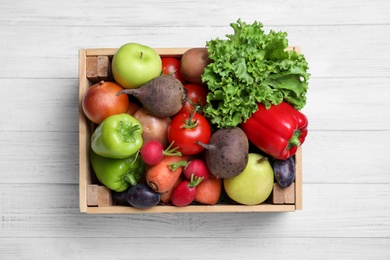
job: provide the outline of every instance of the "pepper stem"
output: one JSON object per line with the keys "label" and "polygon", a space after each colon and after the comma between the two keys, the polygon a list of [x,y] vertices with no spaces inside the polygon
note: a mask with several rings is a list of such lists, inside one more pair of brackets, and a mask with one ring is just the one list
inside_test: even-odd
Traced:
{"label": "pepper stem", "polygon": [[301,144],[300,140],[299,139],[300,135],[301,137],[301,131],[297,130],[296,130],[293,135],[289,141],[287,149],[288,150],[295,146],[300,146]]}
{"label": "pepper stem", "polygon": [[121,121],[120,120],[119,125],[117,130],[121,138],[124,142],[132,142],[134,141],[135,133],[140,130],[140,126],[138,125],[132,124],[134,123]]}
{"label": "pepper stem", "polygon": [[138,181],[135,177],[134,174],[126,174],[125,176],[124,174],[124,179],[132,186],[136,185]]}

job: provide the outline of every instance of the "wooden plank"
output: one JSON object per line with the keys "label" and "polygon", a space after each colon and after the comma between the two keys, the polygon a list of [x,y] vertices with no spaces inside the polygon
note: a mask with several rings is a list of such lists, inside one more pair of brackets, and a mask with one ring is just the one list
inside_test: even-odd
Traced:
{"label": "wooden plank", "polygon": [[[74,0],[70,0],[62,3],[60,8],[53,2],[48,3],[42,0],[32,2],[28,1],[22,1],[23,9],[9,1],[2,4],[2,14],[0,18],[0,25],[34,25],[49,24],[73,26],[115,26],[128,27],[133,26],[134,21],[141,21],[144,26],[160,27],[181,25],[190,28],[196,26],[206,27],[211,25],[224,26],[237,20],[237,10],[246,10],[239,13],[242,19],[249,22],[260,19],[263,23],[275,25],[285,24],[290,25],[311,25],[382,24],[389,23],[390,15],[386,1],[376,0],[372,1],[356,0],[352,6],[348,1],[335,1],[319,2],[314,5],[309,0],[299,1],[294,5],[281,0],[259,2],[247,0],[238,1],[226,0],[222,4],[203,0],[197,1],[176,1],[172,3],[161,2],[152,0],[145,1],[139,0],[128,1],[102,2],[91,12],[91,6],[95,6],[97,2],[90,0],[81,2]],[[119,10],[131,10],[132,20],[128,20],[128,12]],[[145,5],[148,9],[148,19],[144,19],[145,15]],[[200,19],[188,19],[189,14]],[[105,30],[95,30],[99,33]],[[115,16],[107,15],[108,14],[115,14]]]}
{"label": "wooden plank", "polygon": [[[175,48],[203,47],[208,40],[215,38],[225,38],[225,34],[230,34],[234,32],[228,25],[222,27],[211,24],[206,27],[147,27],[136,23],[132,27],[94,27],[90,28],[81,26],[70,27],[46,26],[21,26],[3,27],[0,33],[0,39],[4,39],[0,63],[0,78],[74,78],[77,74],[77,50],[84,48],[117,48],[129,41],[138,42],[156,48]],[[271,26],[266,29],[282,30],[288,32],[289,45],[302,47],[302,52],[309,62],[311,75],[316,78],[331,77],[341,78],[350,77],[388,77],[390,54],[387,50],[386,38],[378,37],[377,31],[390,31],[390,24],[383,24],[370,26],[307,26],[303,25],[295,26]],[[359,51],[370,49],[370,55],[356,55]],[[353,47],[345,48],[345,42],[353,42]],[[103,38],[97,31],[105,31]],[[24,41],[20,41],[19,35],[23,35]],[[23,42],[35,42],[26,46]],[[364,41],[360,38],[365,34]],[[18,62],[23,59],[23,63]]]}
{"label": "wooden plank", "polygon": [[[302,210],[302,202],[301,202],[297,204],[295,200],[296,197],[301,198],[302,198],[302,193],[300,193],[295,189],[297,185],[291,185],[285,188],[284,189],[284,203],[287,204],[295,204],[295,209],[298,210]],[[302,188],[301,189],[302,191]]]}
{"label": "wooden plank", "polygon": [[90,214],[142,214],[181,213],[218,213],[222,214],[233,213],[257,213],[272,212],[276,213],[285,212],[291,212],[295,210],[295,205],[280,205],[264,204],[251,206],[235,205],[222,205],[217,204],[212,206],[206,205],[190,205],[185,207],[165,206],[156,206],[145,210],[128,207],[117,206],[109,207],[88,207],[86,212]]}
{"label": "wooden plank", "polygon": [[86,57],[86,66],[83,68],[86,68],[86,78],[95,83],[99,81],[98,72],[98,58],[97,56],[94,56],[90,57]]}
{"label": "wooden plank", "polygon": [[294,204],[296,210],[302,210],[302,201],[301,201],[296,204],[295,198],[297,197],[302,199],[302,194],[300,194],[296,191],[295,187],[295,183],[294,183],[288,187],[284,188],[282,187],[277,183],[275,183],[273,189],[272,194],[271,192],[270,199],[271,203],[276,204]]}
{"label": "wooden plank", "polygon": [[[93,48],[86,49],[86,54],[87,56],[91,56],[106,55],[110,57],[113,57],[118,48],[95,48],[91,47]],[[162,56],[167,56],[180,57],[185,51],[189,49],[188,47],[186,48],[179,48],[181,47],[175,48],[161,48],[155,47],[157,48],[153,48]]]}
{"label": "wooden plank", "polygon": [[282,187],[277,183],[275,183],[273,189],[272,194],[271,192],[270,199],[271,203],[276,204],[294,204],[296,210],[302,210],[302,201],[300,201],[296,204],[295,198],[297,197],[301,199],[302,200],[302,194],[296,191],[295,186],[296,188],[296,184],[294,183],[288,187],[284,188]]}
{"label": "wooden plank", "polygon": [[[381,130],[386,131],[390,130],[390,91],[388,91],[388,78],[360,78],[331,79],[317,78],[313,79],[309,85],[308,100],[307,104],[303,111],[309,119],[309,139],[314,131],[332,131]],[[77,81],[76,77],[72,79],[0,79],[0,102],[6,109],[0,109],[0,129],[4,131],[55,131],[77,131],[78,127],[77,116],[79,110]],[[367,91],[367,85],[380,96],[375,94],[375,99],[366,99],[362,98]],[[9,98],[10,93],[17,98]],[[33,91],[35,99],[31,100]]]}
{"label": "wooden plank", "polygon": [[[89,206],[98,206],[98,194],[99,186],[97,185],[87,185],[86,192],[86,199],[83,198],[82,200],[80,197],[80,201],[85,201],[84,200],[86,201],[86,204],[80,205],[80,210],[81,212],[85,212],[85,208]],[[80,196],[82,196],[81,193]]]}
{"label": "wooden plank", "polygon": [[111,73],[111,62],[109,57],[105,55],[99,55],[97,56],[87,56],[86,59],[86,75],[87,79],[91,81],[92,83],[96,83],[100,81],[113,81],[113,79]]}
{"label": "wooden plank", "polygon": [[[367,130],[370,128],[377,130],[390,130],[390,103],[384,100],[390,100],[390,91],[388,91],[388,85],[385,81],[389,79],[384,78],[378,82],[376,78],[360,78],[359,80],[339,79],[335,78],[329,79],[321,79],[315,78],[310,81],[308,93],[307,97],[308,101],[303,111],[309,118],[309,129],[314,130],[348,130],[352,131],[359,130]],[[366,97],[372,93],[376,93],[373,98]]]}
{"label": "wooden plank", "polygon": [[73,183],[71,184],[79,183],[79,166],[78,162],[79,150],[79,145],[78,132],[17,132],[11,132],[7,131],[1,133],[1,141],[2,149],[0,149],[0,183]]}
{"label": "wooden plank", "polygon": [[271,203],[276,204],[284,204],[285,202],[285,200],[284,191],[282,187],[276,183],[275,182],[272,193],[271,194]]}
{"label": "wooden plank", "polygon": [[[78,121],[78,132],[79,156],[78,160],[79,164],[79,171],[90,172],[90,166],[88,162],[87,152],[89,148],[91,132],[87,126],[88,120],[82,110],[81,104],[83,95],[86,91],[90,84],[86,77],[86,69],[81,69],[86,67],[86,50],[79,50],[78,90]],[[86,189],[79,189],[79,203],[81,212],[86,212],[86,205],[88,204],[87,191]],[[79,174],[78,179],[79,184],[81,187],[85,187],[92,182],[91,181],[90,176],[80,176]]]}
{"label": "wooden plank", "polygon": [[113,78],[111,72],[111,61],[108,56],[103,56],[101,55],[97,57],[98,61],[98,69],[97,73],[99,80],[108,81],[113,81]]}
{"label": "wooden plank", "polygon": [[109,207],[113,205],[113,200],[111,192],[107,187],[103,186],[99,186],[98,193],[98,202],[97,206],[100,207]]}
{"label": "wooden plank", "polygon": [[[290,197],[285,198],[285,202],[288,201],[288,202],[295,201],[295,206],[297,210],[302,210],[303,208],[303,186],[302,188],[303,182],[303,176],[305,176],[302,165],[303,165],[303,152],[305,143],[304,143],[297,152],[295,156],[295,160],[296,174],[294,184],[294,189],[293,193],[295,197],[291,199],[290,198]],[[290,189],[289,192],[291,192]],[[289,195],[289,193],[286,194]],[[308,174],[310,173],[305,173]]]}
{"label": "wooden plank", "polygon": [[[171,238],[141,237],[130,236],[124,239],[118,239],[113,232],[108,231],[104,234],[96,231],[95,236],[75,238],[71,237],[61,238],[56,237],[50,238],[39,237],[35,238],[0,238],[0,255],[7,259],[84,259],[96,258],[101,259],[111,259],[115,256],[130,255],[139,259],[153,259],[157,258],[172,259],[221,259],[221,256],[229,252],[229,259],[271,259],[282,258],[288,255],[290,259],[306,259],[310,256],[321,256],[320,259],[387,259],[390,254],[389,239],[385,238],[370,239],[366,238],[284,238],[276,237],[264,238],[259,235],[256,239],[246,238],[224,237],[222,242],[216,238],[200,239],[196,237]],[[188,250],[195,244],[203,249],[194,254],[189,254]],[[41,246],[45,244],[45,250],[42,250]],[[131,244],[131,251],[128,250]],[[173,245],[180,245],[173,248]],[[150,248],[150,244],[155,245]]]}
{"label": "wooden plank", "polygon": [[98,185],[87,185],[86,190],[86,204],[80,205],[80,209],[81,213],[86,211],[86,207],[90,206],[99,207],[109,207],[113,205],[113,201],[112,197],[111,192],[107,187]]}
{"label": "wooden plank", "polygon": [[[3,199],[0,209],[2,220],[0,227],[0,237],[4,238],[15,237],[81,237],[88,236],[111,237],[115,234],[116,238],[141,237],[155,237],[166,238],[167,233],[171,237],[188,237],[188,232],[191,232],[191,237],[201,238],[222,238],[233,237],[237,240],[244,237],[253,239],[260,238],[288,237],[313,238],[351,238],[362,237],[381,238],[388,237],[390,233],[389,219],[390,209],[388,202],[390,195],[390,184],[330,184],[307,184],[303,187],[305,192],[304,201],[305,205],[304,210],[291,213],[212,213],[142,214],[96,215],[80,214],[78,204],[78,185],[52,184],[0,184],[0,194]],[[239,229],[233,228],[239,225]]]}
{"label": "wooden plank", "polygon": [[[305,197],[305,185],[311,183],[390,183],[390,176],[387,151],[389,145],[383,140],[390,140],[390,131],[311,131],[303,147],[302,179],[303,193]],[[85,154],[85,147],[80,151],[78,131],[70,132],[16,132],[6,131],[1,133],[2,147],[0,151],[0,183],[8,184],[25,183],[39,183],[78,184],[88,180],[79,179],[79,167],[90,167],[79,164],[79,153]],[[357,139],[365,149],[356,149]],[[23,164],[19,162],[23,159]]]}

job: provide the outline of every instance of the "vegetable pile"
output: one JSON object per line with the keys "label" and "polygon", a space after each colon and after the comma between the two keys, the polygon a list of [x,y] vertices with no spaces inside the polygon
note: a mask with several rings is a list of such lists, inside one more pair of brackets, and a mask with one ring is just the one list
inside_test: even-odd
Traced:
{"label": "vegetable pile", "polygon": [[205,69],[202,79],[207,85],[210,92],[207,97],[208,103],[204,110],[205,115],[210,118],[211,122],[222,128],[236,126],[250,117],[257,109],[257,103],[263,103],[268,109],[271,104],[278,105],[284,100],[292,105],[297,109],[302,109],[306,103],[306,96],[310,74],[307,72],[308,66],[304,56],[294,51],[285,51],[288,46],[287,33],[270,31],[268,35],[262,30],[263,25],[257,21],[250,25],[239,21],[230,25],[234,30],[234,34],[225,36],[229,39],[215,39],[207,42],[209,57],[212,61]]}
{"label": "vegetable pile", "polygon": [[[282,32],[265,34],[260,23],[247,24],[240,20],[231,24],[235,34],[227,35],[227,39],[214,39],[207,42],[205,48],[191,48],[180,57],[161,57],[150,47],[136,43],[128,43],[120,47],[112,59],[112,81],[95,83],[86,92],[82,100],[82,108],[85,115],[94,126],[89,153],[89,159],[98,181],[111,190],[115,204],[145,209],[160,205],[170,205],[178,207],[203,204],[212,205],[219,203],[259,204],[267,201],[274,184],[285,188],[293,184],[295,177],[295,155],[297,148],[303,144],[307,135],[308,120],[300,110],[305,106],[309,80],[308,65],[303,55],[288,49],[287,33]],[[156,76],[156,71],[162,72]]]}

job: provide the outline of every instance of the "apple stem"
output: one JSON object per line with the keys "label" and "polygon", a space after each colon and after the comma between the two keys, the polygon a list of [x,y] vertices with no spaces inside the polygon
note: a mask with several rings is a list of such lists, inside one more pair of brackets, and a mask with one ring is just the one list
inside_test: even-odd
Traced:
{"label": "apple stem", "polygon": [[258,165],[259,164],[263,162],[264,161],[268,160],[268,158],[267,157],[263,157],[257,160]]}
{"label": "apple stem", "polygon": [[141,60],[143,56],[143,52],[141,50],[140,55]]}

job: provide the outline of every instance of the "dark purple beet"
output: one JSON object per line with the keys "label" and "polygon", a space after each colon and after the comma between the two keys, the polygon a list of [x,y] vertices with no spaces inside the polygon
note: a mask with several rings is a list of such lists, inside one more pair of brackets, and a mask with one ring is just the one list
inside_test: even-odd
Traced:
{"label": "dark purple beet", "polygon": [[124,94],[128,94],[134,96],[149,112],[158,117],[163,118],[170,117],[178,113],[183,106],[187,100],[187,91],[184,87],[182,83],[177,78],[167,75],[159,76],[153,79],[141,87],[136,89],[125,89],[117,93],[117,95]]}
{"label": "dark purple beet", "polygon": [[208,144],[204,144],[200,142],[196,142],[206,149],[205,158],[207,166],[211,174],[219,178],[230,178],[239,175],[245,168],[248,162],[249,143],[246,134],[238,127],[233,127],[231,128],[219,129],[213,133]]}

